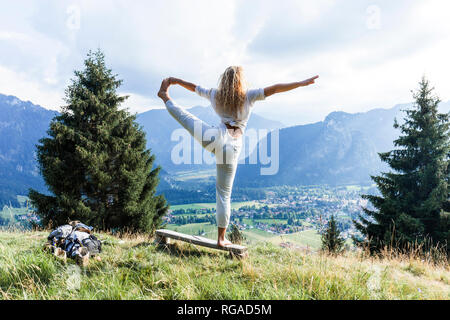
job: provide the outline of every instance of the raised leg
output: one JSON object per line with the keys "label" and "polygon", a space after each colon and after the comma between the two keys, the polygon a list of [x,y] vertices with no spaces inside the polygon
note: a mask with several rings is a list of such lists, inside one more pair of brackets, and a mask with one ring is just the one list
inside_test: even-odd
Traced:
{"label": "raised leg", "polygon": [[[184,108],[175,103],[170,97],[168,92],[169,84],[168,80],[166,78],[162,83],[158,95],[164,102],[168,111],[177,122],[183,127],[205,148],[212,153],[214,150],[214,144],[212,144],[212,140],[216,140],[220,133],[218,129],[208,124],[200,119],[189,112]],[[202,139],[206,136],[210,137],[210,140],[206,140]],[[207,130],[209,134],[205,134]]]}

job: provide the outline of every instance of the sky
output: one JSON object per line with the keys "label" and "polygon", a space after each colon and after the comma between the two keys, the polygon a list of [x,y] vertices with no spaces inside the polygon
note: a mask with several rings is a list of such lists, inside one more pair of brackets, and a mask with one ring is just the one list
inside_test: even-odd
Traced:
{"label": "sky", "polygon": [[[314,85],[275,95],[255,104],[254,112],[287,125],[304,124],[323,120],[331,111],[362,112],[375,108],[390,108],[397,104],[412,101],[411,90],[415,89],[424,74],[436,89],[436,94],[444,101],[450,100],[449,56],[450,46],[450,0],[406,0],[384,1],[344,0],[279,0],[196,0],[108,1],[30,0],[14,1],[0,0],[0,93],[16,96],[47,108],[57,110],[64,104],[64,90],[70,82],[74,71],[82,69],[87,52],[99,48],[105,53],[107,65],[124,81],[118,92],[131,96],[124,104],[132,113],[165,107],[156,94],[163,78],[173,76],[207,87],[216,87],[221,73],[230,65],[243,65],[250,87],[259,88],[278,83],[300,81],[315,75],[321,76]],[[183,106],[209,105],[207,101],[179,87],[174,87],[169,90],[173,99]]]}

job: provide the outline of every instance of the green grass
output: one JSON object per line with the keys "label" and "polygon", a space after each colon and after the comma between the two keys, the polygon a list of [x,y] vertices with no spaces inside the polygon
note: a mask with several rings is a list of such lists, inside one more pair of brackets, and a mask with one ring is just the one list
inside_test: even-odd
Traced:
{"label": "green grass", "polygon": [[243,218],[242,221],[244,223],[251,226],[255,225],[255,223],[274,224],[286,224],[288,220],[284,219],[269,218],[267,219],[257,219]]}
{"label": "green grass", "polygon": [[17,199],[21,207],[20,208],[14,207],[7,205],[2,206],[4,207],[0,207],[0,217],[8,221],[9,223],[10,224],[14,224],[15,220],[15,216],[18,215],[27,214],[28,210],[27,209],[27,202],[29,199],[28,197],[20,195],[17,195]]}
{"label": "green grass", "polygon": [[185,181],[201,179],[208,179],[211,177],[215,177],[216,173],[216,172],[215,168],[211,170],[203,170],[197,171],[199,170],[177,172],[175,176],[175,179],[181,181]]}
{"label": "green grass", "polygon": [[185,209],[183,210],[190,209],[215,209],[215,203],[190,203],[192,204],[173,205],[170,206],[170,209],[172,210],[176,210]]}
{"label": "green grass", "polygon": [[9,233],[0,232],[0,299],[222,299],[436,299],[450,299],[450,271],[448,265],[434,266],[416,259],[364,258],[357,254],[349,252],[342,256],[334,257],[278,247],[270,243],[260,243],[249,246],[249,257],[243,260],[231,259],[226,253],[178,242],[166,248],[157,247],[148,237],[125,238],[121,240],[106,234],[97,234],[103,241],[102,261],[90,261],[89,267],[80,268],[70,259],[65,263],[42,250],[48,232]]}
{"label": "green grass", "polygon": [[246,238],[247,239],[252,242],[256,242],[260,241],[265,242],[269,242],[270,239],[275,237],[277,235],[262,230],[256,229],[247,229],[249,230],[244,230],[242,231]]}
{"label": "green grass", "polygon": [[[283,235],[279,235],[254,228],[252,229],[242,230],[247,239],[252,242],[269,242],[275,245],[278,245],[283,242],[289,242],[302,247],[308,247],[313,250],[318,250],[321,246],[321,239],[319,234],[314,230],[309,230]],[[217,239],[217,228],[209,223],[193,223],[191,224],[182,225],[168,224],[165,228],[179,232],[193,235],[197,235],[200,230],[203,230],[206,234],[203,236],[212,239]],[[287,221],[279,219],[281,221]]]}
{"label": "green grass", "polygon": [[27,212],[27,208],[21,207],[23,208],[18,208],[10,207],[5,205],[0,211],[0,216],[5,219],[9,220],[11,222],[15,221],[15,216],[18,215],[26,214]]}
{"label": "green grass", "polygon": [[271,243],[278,244],[282,242],[289,242],[303,246],[307,246],[313,249],[319,249],[321,246],[321,238],[320,234],[318,234],[316,230],[307,230],[303,231],[290,234],[277,236],[271,239]]}
{"label": "green grass", "polygon": [[199,231],[203,230],[207,233],[206,237],[213,239],[217,237],[217,229],[215,225],[211,225],[211,224],[207,222],[205,223],[197,223],[181,225],[169,224],[164,228],[171,230],[172,230],[183,233],[193,235],[197,235]]}
{"label": "green grass", "polygon": [[262,230],[256,229],[243,230],[244,235],[251,241],[264,241],[269,242],[275,245],[285,242],[289,242],[302,247],[308,247],[313,250],[318,250],[321,246],[321,238],[319,234],[314,230],[309,230],[297,232],[291,234],[279,235],[267,232]]}
{"label": "green grass", "polygon": [[215,213],[208,213],[192,214],[187,213],[185,214],[177,214],[176,217],[194,217],[199,218],[206,217],[206,216],[214,214]]}
{"label": "green grass", "polygon": [[[216,204],[215,202],[213,203],[196,203],[177,205],[171,205],[170,208],[171,210],[188,209],[214,209],[216,208]],[[231,204],[231,208],[234,209],[238,209],[241,207],[246,206],[250,206],[254,205],[258,207],[263,205],[255,201],[245,201],[243,202],[232,202]]]}

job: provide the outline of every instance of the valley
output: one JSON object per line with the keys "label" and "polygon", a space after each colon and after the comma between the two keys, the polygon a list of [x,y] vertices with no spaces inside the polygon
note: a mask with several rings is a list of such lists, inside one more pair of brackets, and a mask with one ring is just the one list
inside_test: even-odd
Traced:
{"label": "valley", "polygon": [[[398,133],[392,126],[395,118],[402,120],[403,110],[410,104],[402,104],[389,109],[375,109],[362,113],[331,112],[322,122],[285,128],[281,123],[254,114],[249,123],[249,128],[279,130],[279,172],[270,176],[260,176],[261,164],[239,164],[233,189],[231,223],[237,224],[249,241],[267,241],[284,246],[296,246],[317,249],[320,245],[320,232],[331,215],[335,216],[347,242],[351,246],[350,238],[356,234],[352,222],[361,212],[366,203],[361,199],[360,194],[376,192],[369,175],[378,173],[383,167],[377,153],[389,150]],[[171,140],[171,133],[179,126],[164,109],[155,109],[137,115],[137,122],[143,127],[147,137],[147,146],[156,157],[156,164],[162,167],[157,194],[163,194],[171,206],[169,214],[164,218],[168,228],[182,232],[216,238],[215,217],[215,165],[198,164],[174,165],[170,158],[170,151],[175,142]],[[0,95],[0,158],[0,225],[27,228],[32,221],[37,221],[24,197],[30,187],[45,193],[46,188],[39,174],[35,158],[35,146],[45,134],[51,120],[57,113],[11,96]],[[214,124],[218,120],[210,107],[195,107],[188,110],[205,121]],[[450,108],[450,102],[441,103],[440,109],[446,113]]]}
{"label": "valley", "polygon": [[[334,215],[342,232],[343,237],[347,239],[347,243],[351,245],[351,237],[357,235],[352,223],[352,219],[357,219],[358,215],[362,213],[362,207],[367,205],[367,201],[360,198],[361,193],[371,193],[375,191],[373,186],[358,186],[354,185],[334,187],[319,185],[315,186],[286,186],[265,188],[264,192],[268,195],[266,199],[237,202],[232,202],[231,222],[237,225],[249,241],[267,241],[279,245],[290,245],[317,250],[320,246],[320,233],[330,217]],[[215,203],[193,203],[189,204],[171,206],[169,214],[164,218],[168,228],[180,232],[203,236],[213,239],[217,236],[215,221]]]}

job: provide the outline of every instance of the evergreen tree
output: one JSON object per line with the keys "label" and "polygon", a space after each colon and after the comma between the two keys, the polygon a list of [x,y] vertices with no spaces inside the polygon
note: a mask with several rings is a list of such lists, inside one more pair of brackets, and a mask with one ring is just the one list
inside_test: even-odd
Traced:
{"label": "evergreen tree", "polygon": [[60,225],[70,220],[79,220],[103,230],[110,229],[151,232],[159,225],[168,208],[163,195],[155,196],[156,188],[159,182],[158,174],[161,167],[153,168],[154,157],[146,147],[145,134],[135,121],[136,116],[131,114],[126,110],[119,109],[120,104],[128,97],[118,95],[116,91],[122,82],[105,65],[103,53],[100,50],[87,54],[84,71],[75,71],[75,76],[65,92],[66,106],[62,107],[62,112],[52,120],[47,137],[42,138],[37,146],[37,155],[40,171],[52,195],[41,194],[34,190],[30,190],[29,196],[44,224]]}
{"label": "evergreen tree", "polygon": [[323,232],[321,237],[322,245],[323,250],[333,254],[339,254],[343,249],[345,241],[346,240],[341,237],[341,233],[337,226],[336,221],[333,214],[328,222],[326,229]]}
{"label": "evergreen tree", "polygon": [[449,154],[449,114],[439,114],[437,108],[440,100],[432,94],[433,89],[424,77],[419,84],[419,90],[413,94],[415,101],[413,108],[406,111],[405,124],[399,125],[396,120],[393,127],[400,128],[402,134],[394,142],[396,149],[389,152],[379,154],[380,158],[392,168],[393,172],[383,173],[379,176],[372,176],[372,180],[376,183],[381,195],[364,195],[363,198],[368,199],[376,210],[364,209],[366,217],[360,216],[358,221],[354,221],[356,228],[365,236],[364,240],[356,240],[359,244],[368,246],[371,252],[378,251],[385,246],[392,246],[401,249],[412,243],[430,243],[434,245],[448,243],[450,234],[448,214],[449,208],[449,190],[448,186],[449,178],[448,166]]}

